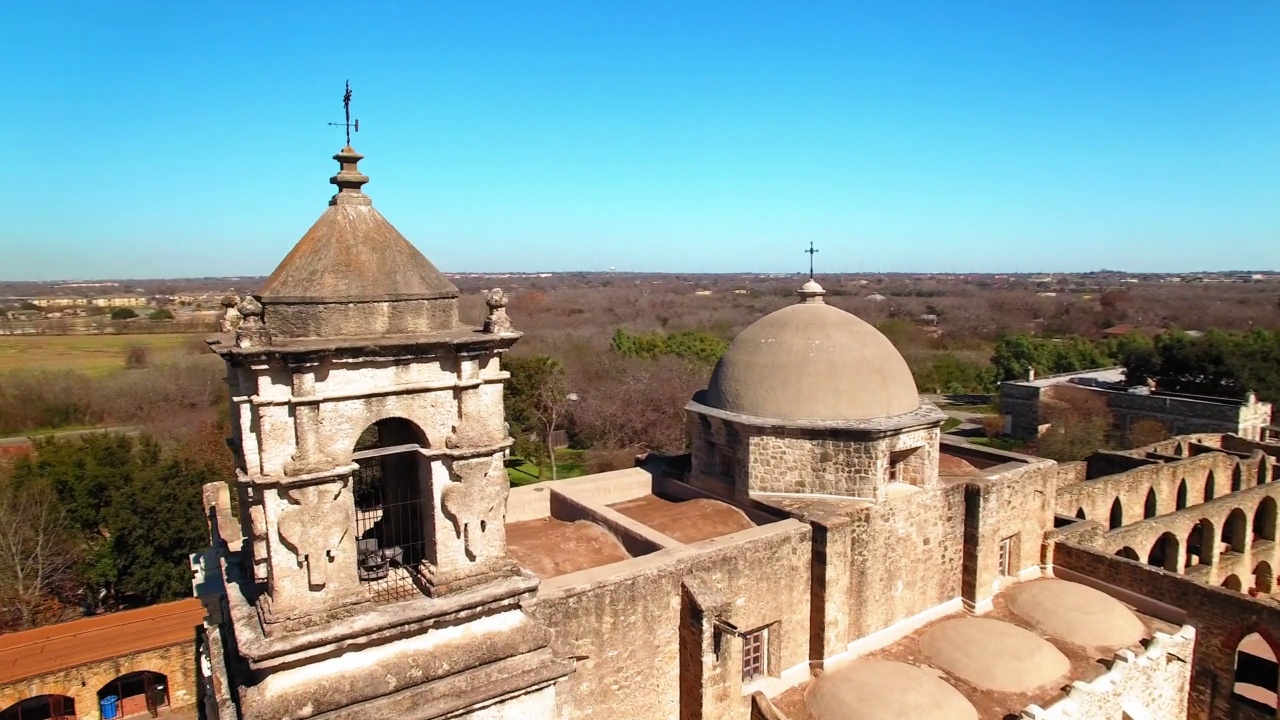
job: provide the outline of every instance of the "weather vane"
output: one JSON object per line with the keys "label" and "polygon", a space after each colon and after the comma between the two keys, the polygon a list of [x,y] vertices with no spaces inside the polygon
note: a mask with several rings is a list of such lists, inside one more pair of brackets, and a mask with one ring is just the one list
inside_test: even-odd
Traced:
{"label": "weather vane", "polygon": [[346,144],[349,148],[351,144],[351,135],[352,131],[359,132],[359,120],[352,121],[350,111],[350,105],[352,97],[352,93],[348,80],[346,83],[343,99],[345,122],[341,123],[333,122],[328,124],[331,126],[340,126],[345,128],[346,132]]}
{"label": "weather vane", "polygon": [[820,251],[815,249],[812,240],[808,249],[803,252],[809,255],[809,262],[810,266],[809,271],[809,276],[810,280],[814,280],[814,254]]}

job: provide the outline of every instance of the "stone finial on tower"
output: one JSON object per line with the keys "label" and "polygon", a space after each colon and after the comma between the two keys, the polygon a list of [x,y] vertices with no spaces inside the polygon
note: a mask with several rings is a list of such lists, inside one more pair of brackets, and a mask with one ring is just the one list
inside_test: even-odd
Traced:
{"label": "stone finial on tower", "polygon": [[228,290],[227,294],[221,298],[220,304],[224,307],[224,315],[219,321],[219,331],[223,333],[228,333],[235,332],[242,321],[242,317],[236,308],[240,301],[233,288]]}
{"label": "stone finial on tower", "polygon": [[256,298],[247,294],[238,305],[237,310],[243,319],[236,330],[236,346],[241,348],[266,346],[270,344],[270,335],[263,321],[263,308]]}
{"label": "stone finial on tower", "polygon": [[810,279],[799,289],[798,294],[802,299],[802,304],[824,304],[823,296],[827,293],[814,279]]}
{"label": "stone finial on tower", "polygon": [[371,199],[362,192],[362,186],[369,181],[369,177],[360,173],[357,163],[365,157],[348,145],[334,155],[333,159],[339,162],[340,168],[337,174],[330,179],[331,183],[339,187],[339,192],[330,200],[330,205],[371,205]]}
{"label": "stone finial on tower", "polygon": [[508,301],[504,291],[500,288],[495,288],[484,293],[486,304],[489,309],[489,314],[486,318],[483,330],[487,333],[505,333],[513,331],[513,325],[506,313]]}

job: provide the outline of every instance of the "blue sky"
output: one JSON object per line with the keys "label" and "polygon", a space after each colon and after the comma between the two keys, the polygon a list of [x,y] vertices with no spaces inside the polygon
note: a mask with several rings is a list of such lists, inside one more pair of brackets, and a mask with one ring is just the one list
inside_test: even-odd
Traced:
{"label": "blue sky", "polygon": [[267,274],[324,209],[339,147],[342,81],[350,77],[362,131],[354,138],[376,207],[443,270],[799,271],[808,241],[818,243],[818,268],[828,271],[1062,271],[1115,268],[1143,271],[1280,267],[1280,3],[1270,2],[659,2],[115,2],[15,2],[6,7],[0,61],[7,70],[0,122],[8,170],[0,235],[0,279],[29,279]]}

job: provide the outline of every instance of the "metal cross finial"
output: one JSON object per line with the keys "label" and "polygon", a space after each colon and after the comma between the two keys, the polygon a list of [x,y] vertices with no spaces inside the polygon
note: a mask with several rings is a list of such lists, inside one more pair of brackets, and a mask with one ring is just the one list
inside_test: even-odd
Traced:
{"label": "metal cross finial", "polygon": [[809,248],[803,252],[808,253],[810,260],[809,276],[812,281],[814,278],[814,254],[820,251],[814,248],[813,242],[811,242]]}
{"label": "metal cross finial", "polygon": [[358,118],[352,123],[350,111],[350,105],[352,97],[352,93],[348,80],[346,83],[343,99],[345,122],[341,123],[329,123],[330,126],[340,126],[345,128],[346,132],[346,144],[349,148],[351,144],[351,133],[354,129],[355,133],[359,131],[359,123]]}

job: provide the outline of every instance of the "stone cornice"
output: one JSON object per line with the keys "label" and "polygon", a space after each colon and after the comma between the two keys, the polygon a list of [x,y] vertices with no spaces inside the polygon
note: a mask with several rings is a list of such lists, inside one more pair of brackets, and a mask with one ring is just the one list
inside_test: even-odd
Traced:
{"label": "stone cornice", "polygon": [[909,431],[940,426],[948,417],[932,403],[922,399],[920,406],[910,413],[880,418],[844,420],[788,420],[745,415],[711,407],[698,401],[704,394],[700,393],[684,407],[686,411],[720,419],[728,422],[757,428],[766,434],[808,437],[835,437],[866,440],[900,434]]}
{"label": "stone cornice", "polygon": [[228,361],[241,363],[266,360],[281,359],[290,364],[311,362],[337,358],[376,358],[380,359],[438,355],[440,350],[450,348],[454,354],[480,354],[508,349],[524,335],[519,332],[487,333],[475,327],[463,327],[457,329],[427,334],[321,338],[275,341],[270,345],[246,347],[237,347],[233,333],[216,334],[207,338],[206,342],[213,351]]}

